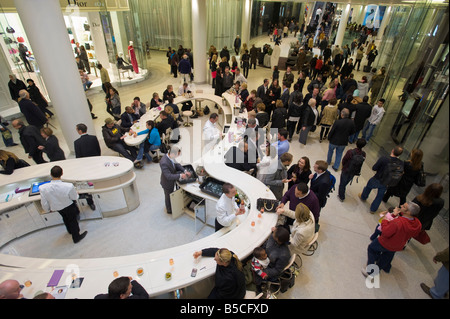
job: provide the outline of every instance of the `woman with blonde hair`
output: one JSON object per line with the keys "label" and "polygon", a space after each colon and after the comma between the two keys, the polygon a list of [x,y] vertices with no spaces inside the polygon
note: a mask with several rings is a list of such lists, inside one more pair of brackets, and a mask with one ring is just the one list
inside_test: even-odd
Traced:
{"label": "woman with blonde hair", "polygon": [[195,259],[199,258],[200,256],[213,257],[217,264],[215,276],[215,285],[208,297],[208,299],[243,299],[246,293],[246,283],[242,265],[237,256],[231,251],[226,248],[208,248],[195,252],[193,255]]}
{"label": "woman with blonde hair", "polygon": [[166,105],[164,109],[164,110],[168,115],[173,117],[174,120],[177,120],[177,116],[175,114],[173,109],[170,105]]}
{"label": "woman with blonde hair", "polygon": [[396,186],[392,187],[388,187],[386,192],[383,197],[383,201],[387,202],[391,196],[395,196],[400,198],[399,207],[406,202],[406,197],[412,188],[413,184],[417,184],[420,173],[423,168],[423,164],[422,160],[423,156],[423,151],[419,149],[412,149],[409,160],[404,162],[404,172],[399,182]]}
{"label": "woman with blonde hair", "polygon": [[218,68],[217,61],[217,56],[218,55],[214,54],[211,59],[210,64],[210,68],[212,80],[212,88],[215,88],[217,72],[217,66]]}
{"label": "woman with blonde hair", "polygon": [[9,175],[11,175],[14,171],[16,169],[24,167],[29,166],[29,164],[23,160],[19,159],[16,155],[10,152],[2,150],[0,150],[0,165],[4,170],[0,171],[0,174]]}
{"label": "woman with blonde hair", "polygon": [[314,236],[315,232],[315,221],[314,216],[307,206],[303,203],[299,203],[296,207],[295,211],[290,210],[287,206],[277,209],[277,214],[286,216],[295,220],[294,221],[290,233],[290,243],[289,247],[291,254],[298,254],[306,252],[309,248],[309,244]]}

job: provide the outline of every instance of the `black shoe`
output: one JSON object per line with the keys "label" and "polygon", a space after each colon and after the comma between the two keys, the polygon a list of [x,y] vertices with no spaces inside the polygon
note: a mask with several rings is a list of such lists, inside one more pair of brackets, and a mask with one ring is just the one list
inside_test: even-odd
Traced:
{"label": "black shoe", "polygon": [[86,236],[88,232],[86,231],[82,233],[79,238],[75,241],[74,242],[74,243],[78,243],[79,242]]}
{"label": "black shoe", "polygon": [[432,298],[433,298],[430,292],[430,286],[429,288],[426,284],[422,283],[421,282],[420,286],[425,293]]}
{"label": "black shoe", "polygon": [[95,211],[96,209],[96,208],[95,204],[89,204],[89,206],[91,209],[91,210]]}

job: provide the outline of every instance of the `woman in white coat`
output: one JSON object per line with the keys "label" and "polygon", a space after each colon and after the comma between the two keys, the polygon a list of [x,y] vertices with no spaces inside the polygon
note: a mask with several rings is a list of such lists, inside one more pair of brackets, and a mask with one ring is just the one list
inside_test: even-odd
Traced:
{"label": "woman in white coat", "polygon": [[286,216],[295,220],[290,231],[290,243],[289,247],[292,254],[297,254],[304,253],[309,249],[309,244],[313,238],[315,233],[315,220],[313,215],[307,206],[303,203],[299,203],[294,212],[286,207],[277,209],[277,214]]}

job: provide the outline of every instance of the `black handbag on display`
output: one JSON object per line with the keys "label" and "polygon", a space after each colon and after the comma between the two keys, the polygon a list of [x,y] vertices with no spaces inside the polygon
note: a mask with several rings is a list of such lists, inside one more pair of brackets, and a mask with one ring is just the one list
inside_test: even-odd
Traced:
{"label": "black handbag on display", "polygon": [[86,31],[90,31],[90,26],[91,25],[87,24],[82,25],[84,26],[84,30]]}
{"label": "black handbag on display", "polygon": [[3,38],[6,44],[11,44],[13,42],[11,38],[9,37],[5,37]]}
{"label": "black handbag on display", "polygon": [[90,50],[91,48],[89,43],[85,43],[85,48],[86,50]]}
{"label": "black handbag on display", "polygon": [[257,209],[258,210],[264,209],[264,212],[276,212],[276,208],[280,205],[280,201],[274,199],[258,198],[256,203]]}
{"label": "black handbag on display", "polygon": [[12,27],[8,26],[6,29],[6,32],[9,33],[15,33],[15,31]]}

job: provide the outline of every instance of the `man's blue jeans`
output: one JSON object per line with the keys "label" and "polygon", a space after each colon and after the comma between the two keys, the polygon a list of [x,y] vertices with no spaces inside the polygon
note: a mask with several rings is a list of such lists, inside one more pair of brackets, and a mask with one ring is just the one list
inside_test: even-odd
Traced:
{"label": "man's blue jeans", "polygon": [[336,150],[336,154],[335,161],[332,167],[334,168],[332,169],[338,170],[339,168],[342,157],[342,155],[344,151],[346,146],[344,145],[336,145],[329,143],[329,146],[327,158],[327,162],[330,166],[331,163],[334,150]]}
{"label": "man's blue jeans", "polygon": [[390,251],[383,247],[379,242],[378,237],[369,244],[368,249],[368,258],[367,265],[376,264],[380,270],[382,270],[388,273],[390,272],[392,259],[393,259],[396,251]]}
{"label": "man's blue jeans", "polygon": [[356,142],[357,138],[358,140],[359,133],[361,132],[360,130],[358,131],[354,134],[349,137],[349,143],[353,143]]}
{"label": "man's blue jeans", "polygon": [[365,142],[369,142],[370,139],[373,134],[374,130],[376,126],[375,124],[370,124],[369,121],[367,121],[364,126],[362,133],[362,138],[363,138],[367,141]]}
{"label": "man's blue jeans", "polygon": [[370,207],[370,211],[373,213],[377,211],[384,195],[387,189],[387,187],[381,183],[377,178],[372,177],[368,182],[366,186],[365,186],[361,195],[361,199],[366,201],[372,189],[378,189],[377,195],[376,196]]}
{"label": "man's blue jeans", "polygon": [[446,266],[442,266],[439,270],[437,276],[434,281],[435,285],[435,286],[430,288],[430,292],[433,297],[433,299],[442,299],[446,296],[445,295],[449,290],[449,270],[444,267]]}

